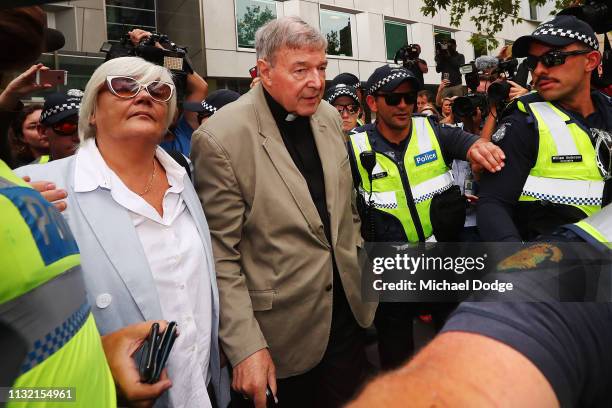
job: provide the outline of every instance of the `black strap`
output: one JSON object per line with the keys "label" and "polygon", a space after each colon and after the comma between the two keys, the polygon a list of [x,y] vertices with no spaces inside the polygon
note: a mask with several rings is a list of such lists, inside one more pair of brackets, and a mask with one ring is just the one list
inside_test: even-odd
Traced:
{"label": "black strap", "polygon": [[193,181],[191,171],[189,164],[189,163],[186,158],[182,153],[177,150],[170,150],[166,152],[179,164],[185,169],[190,180]]}

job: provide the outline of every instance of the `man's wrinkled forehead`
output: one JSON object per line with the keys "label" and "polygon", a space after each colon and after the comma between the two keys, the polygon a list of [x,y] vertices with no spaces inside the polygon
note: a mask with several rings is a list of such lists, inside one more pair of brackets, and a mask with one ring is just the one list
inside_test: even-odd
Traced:
{"label": "man's wrinkled forehead", "polygon": [[[275,51],[271,58],[271,63],[274,64],[281,62],[285,63],[287,65],[295,65],[299,64],[304,65],[319,65],[323,63],[327,63],[327,57],[326,59],[325,49],[313,47],[290,47],[285,45]],[[318,60],[313,60],[312,55],[319,53],[321,58]]]}

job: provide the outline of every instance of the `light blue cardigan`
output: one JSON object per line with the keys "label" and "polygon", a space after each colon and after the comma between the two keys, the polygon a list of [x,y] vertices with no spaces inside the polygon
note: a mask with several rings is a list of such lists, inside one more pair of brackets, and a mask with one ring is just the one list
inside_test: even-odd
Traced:
{"label": "light blue cardigan", "polygon": [[[75,155],[67,158],[43,164],[28,165],[15,170],[19,176],[28,176],[34,181],[49,181],[68,192],[67,208],[63,213],[69,224],[80,250],[82,267],[89,300],[99,331],[102,335],[118,330],[125,326],[147,320],[159,320],[163,318],[156,288],[145,254],[128,211],[114,201],[109,190],[99,188],[93,191],[74,193],[74,183]],[[209,372],[219,408],[229,405],[229,380],[226,372],[221,375],[218,339],[219,313],[219,304],[214,262],[209,229],[198,197],[187,175],[185,175],[182,197],[196,224],[206,254],[205,265],[210,277],[212,292],[212,322]],[[166,394],[157,401],[156,406],[170,406]],[[102,302],[98,296],[111,294],[110,304],[107,296],[101,296]]]}

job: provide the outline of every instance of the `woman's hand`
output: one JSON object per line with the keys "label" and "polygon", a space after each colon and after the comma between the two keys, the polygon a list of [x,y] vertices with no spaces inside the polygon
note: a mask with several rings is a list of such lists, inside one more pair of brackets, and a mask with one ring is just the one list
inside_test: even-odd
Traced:
{"label": "woman's hand", "polygon": [[140,382],[140,375],[133,356],[149,335],[152,324],[158,322],[160,329],[160,333],[164,331],[167,325],[167,321],[147,321],[127,326],[114,332],[102,336],[102,343],[107,360],[119,392],[128,402],[131,406],[140,407],[151,407],[157,398],[172,386],[165,369],[162,373],[159,381],[153,385]]}

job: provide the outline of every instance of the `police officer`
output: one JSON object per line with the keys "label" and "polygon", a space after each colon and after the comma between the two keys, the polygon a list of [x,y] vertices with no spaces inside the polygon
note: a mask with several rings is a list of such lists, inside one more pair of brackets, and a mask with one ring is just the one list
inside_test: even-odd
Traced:
{"label": "police officer", "polygon": [[[58,211],[39,194],[12,173],[6,164],[0,160],[0,223],[2,227],[0,244],[0,321],[15,332],[27,353],[20,364],[15,381],[2,386],[13,385],[13,393],[8,395],[9,406],[18,405],[28,395],[19,393],[19,387],[72,387],[56,395],[57,401],[78,401],[78,406],[115,406],[115,387],[100,340],[100,336],[87,301],[84,283],[81,273],[78,247],[65,221]],[[5,361],[15,352],[10,349],[1,349],[0,360]]]}
{"label": "police officer", "polygon": [[327,89],[324,95],[324,99],[329,103],[336,108],[340,115],[342,120],[342,128],[345,135],[348,135],[352,130],[358,126],[362,126],[359,123],[359,118],[361,115],[361,106],[357,92],[357,88],[343,84],[337,84]]}
{"label": "police officer", "polygon": [[[453,179],[448,163],[455,159],[476,161],[492,171],[498,171],[503,165],[503,153],[494,145],[456,127],[441,127],[432,119],[426,116],[412,115],[421,83],[409,70],[385,65],[375,70],[367,82],[366,89],[368,93],[366,101],[371,111],[376,113],[376,122],[355,129],[348,142],[349,157],[355,186],[359,193],[358,206],[362,221],[362,234],[366,240],[380,242],[423,242],[431,239],[435,228],[433,223],[442,224],[441,220],[450,220],[450,226],[454,224],[458,234],[462,229],[465,217],[465,199],[457,192],[448,196],[446,211],[458,208],[463,217],[455,220],[447,213],[440,214],[432,224],[430,209],[434,196],[445,197],[453,185]],[[381,303],[377,312],[376,325],[379,336],[379,349],[383,368],[391,368],[400,363],[412,353],[412,319],[414,312],[409,305],[396,303]]]}
{"label": "police officer", "polygon": [[482,238],[487,241],[508,241],[531,240],[542,233],[549,233],[560,225],[574,223],[596,212],[609,201],[610,153],[612,146],[612,101],[602,93],[590,89],[591,73],[598,67],[602,55],[597,51],[598,43],[592,28],[587,24],[573,16],[560,15],[538,26],[532,35],[520,37],[513,45],[513,55],[525,58],[531,73],[536,92],[517,98],[491,139],[503,149],[508,158],[506,167],[498,174],[483,174],[480,186],[480,196],[478,210],[478,224]]}
{"label": "police officer", "polygon": [[49,141],[49,156],[43,159],[38,163],[45,163],[51,160],[58,160],[70,156],[74,154],[80,142],[78,134],[78,115],[83,92],[77,89],[71,89],[66,92],[50,94],[46,97],[37,130],[41,137],[46,137]]}

